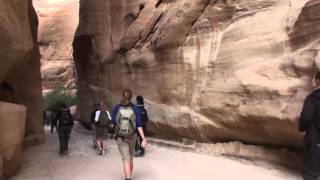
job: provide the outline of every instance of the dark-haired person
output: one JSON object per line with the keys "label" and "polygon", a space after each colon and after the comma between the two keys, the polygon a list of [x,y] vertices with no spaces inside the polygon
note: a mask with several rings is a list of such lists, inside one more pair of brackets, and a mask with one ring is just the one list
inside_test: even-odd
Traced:
{"label": "dark-haired person", "polygon": [[101,103],[95,103],[94,106],[94,108],[92,112],[91,113],[90,119],[92,131],[93,133],[92,139],[93,143],[93,148],[95,149],[97,148],[96,135],[96,131],[95,120],[96,112],[100,110],[101,107]]}
{"label": "dark-haired person", "polygon": [[303,167],[303,180],[317,180],[320,174],[320,71],[314,76],[313,82],[314,90],[306,97],[300,117],[299,128],[300,131],[305,133],[304,135],[305,151],[305,155]]}
{"label": "dark-haired person", "polygon": [[123,163],[124,167],[124,171],[126,180],[131,180],[131,177],[133,169],[133,158],[135,150],[136,136],[137,131],[141,135],[142,139],[142,147],[145,147],[147,142],[146,141],[142,127],[140,112],[139,108],[131,102],[132,96],[132,91],[129,89],[124,89],[122,94],[121,102],[114,107],[112,111],[112,121],[115,127],[116,134],[116,138]]}
{"label": "dark-haired person", "polygon": [[64,156],[68,154],[68,148],[69,138],[72,128],[74,124],[72,117],[72,116],[69,109],[65,103],[63,103],[61,104],[61,108],[58,112],[57,117],[57,129],[59,136],[59,150],[60,156]]}
{"label": "dark-haired person", "polygon": [[[141,116],[141,119],[143,131],[145,134],[146,136],[147,132],[147,128],[148,118],[149,120],[147,111],[144,106],[144,98],[140,95],[136,97],[136,104],[139,108]],[[139,133],[138,136],[136,143],[135,150],[136,151],[135,154],[136,157],[143,156],[144,156],[145,152],[145,148],[141,146],[143,138],[142,137]]]}

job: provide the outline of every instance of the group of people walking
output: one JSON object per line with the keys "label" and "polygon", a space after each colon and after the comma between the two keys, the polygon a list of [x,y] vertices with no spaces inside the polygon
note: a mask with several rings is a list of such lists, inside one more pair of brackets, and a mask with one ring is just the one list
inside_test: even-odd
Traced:
{"label": "group of people walking", "polygon": [[[107,150],[107,142],[106,142],[109,133],[116,139],[123,163],[126,180],[131,180],[131,178],[133,167],[133,156],[144,156],[147,141],[145,137],[145,133],[147,129],[148,114],[144,106],[144,100],[142,96],[136,96],[136,104],[132,103],[132,91],[129,89],[125,89],[122,93],[122,97],[120,103],[114,106],[111,113],[107,109],[106,104],[102,103],[97,103],[91,114],[91,122],[94,133],[93,144],[98,151],[98,155],[104,155]],[[60,156],[64,156],[68,154],[68,147],[69,137],[74,123],[70,111],[64,103],[63,103],[56,116],[57,120],[56,121],[57,131],[59,135]]]}
{"label": "group of people walking", "polygon": [[[143,96],[137,96],[135,105],[131,101],[132,97],[132,93],[130,89],[125,89],[122,94],[121,102],[113,107],[111,114],[106,110],[106,106],[102,103],[97,104],[91,115],[91,120],[93,128],[95,132],[94,141],[94,146],[99,150],[99,154],[102,155],[105,153],[107,146],[106,141],[109,130],[114,134],[123,163],[126,180],[131,180],[131,178],[133,167],[133,156],[143,156],[147,142],[145,136],[148,119],[148,115],[144,105]],[[317,180],[320,175],[320,71],[313,77],[313,85],[315,89],[306,97],[300,116],[299,126],[299,130],[304,133],[305,151],[305,155],[303,167],[303,180]],[[57,114],[57,129],[59,134],[60,150],[60,155],[65,156],[68,152],[68,147],[69,135],[74,124],[72,118],[70,111],[65,104],[62,104],[61,110]]]}
{"label": "group of people walking", "polygon": [[[142,127],[143,132],[146,133],[147,130],[148,114],[144,106],[144,98],[140,95],[136,97],[136,104],[133,104],[130,100],[129,104],[125,104],[122,99],[121,103],[115,106],[112,112],[112,117],[110,113],[106,108],[106,105],[102,102],[95,104],[94,109],[91,113],[91,126],[94,133],[93,140],[93,145],[94,149],[98,149],[98,155],[104,155],[107,147],[106,140],[110,133],[111,139],[121,137],[120,132],[122,126],[121,125],[126,122],[121,121],[123,119],[124,115],[121,116],[122,119],[116,116],[121,115],[122,111],[118,112],[120,107],[128,106],[128,109],[132,108],[134,113],[132,117],[128,117],[130,121],[128,122],[131,124],[124,124],[125,126],[130,125],[134,122],[140,123],[136,125],[135,124],[136,128],[135,132],[139,132],[138,127]],[[137,133],[137,137],[135,143],[135,157],[144,156],[145,150],[143,146],[143,137],[141,133]],[[141,120],[135,120],[139,118]],[[119,127],[116,126],[119,125]]]}

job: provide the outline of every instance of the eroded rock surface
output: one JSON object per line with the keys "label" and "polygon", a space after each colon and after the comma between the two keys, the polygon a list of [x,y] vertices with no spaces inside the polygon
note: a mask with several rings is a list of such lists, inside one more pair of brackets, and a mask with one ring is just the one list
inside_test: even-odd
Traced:
{"label": "eroded rock surface", "polygon": [[318,68],[320,6],[320,0],[285,0],[281,1],[269,0],[242,0],[228,1],[218,0],[214,1],[204,0],[150,0],[114,1],[80,0],[80,20],[73,44],[78,77],[78,108],[82,122],[88,123],[90,111],[94,102],[102,99],[111,105],[117,102],[122,89],[128,87],[132,88],[135,94],[140,94],[147,98],[147,104],[151,119],[150,128],[154,133],[170,137],[185,137],[205,141],[222,141],[237,140],[253,144],[292,146],[302,146],[301,136],[297,130],[298,118],[304,97],[311,89],[311,76]]}
{"label": "eroded rock surface", "polygon": [[[38,21],[36,13],[32,6],[32,1],[21,1],[14,0],[10,1],[0,1],[0,38],[1,42],[0,49],[0,101],[5,101],[10,103],[1,103],[0,113],[1,129],[0,153],[3,159],[4,175],[10,175],[17,170],[20,160],[20,153],[23,141],[37,143],[43,142],[44,136],[42,122],[42,105],[41,86],[40,63],[40,55],[37,43],[37,27]],[[17,104],[21,104],[27,107],[23,107]]]}
{"label": "eroded rock surface", "polygon": [[73,0],[57,1],[53,0],[34,0],[34,5],[39,16],[39,45],[41,53],[41,65],[42,83],[43,91],[46,92],[51,90],[58,85],[64,85],[68,89],[72,90],[76,89],[75,80],[75,72],[72,54],[72,42],[75,30],[78,24],[79,10],[79,0]]}
{"label": "eroded rock surface", "polygon": [[[28,15],[28,2],[26,1],[22,3],[17,0],[11,1],[2,1],[0,5],[2,9],[0,13],[1,21],[1,35],[0,56],[1,61],[0,62],[0,73],[1,81],[3,81],[5,76],[10,70],[14,65],[21,63],[26,62],[28,56],[30,57],[31,52],[33,48],[31,32]],[[17,21],[12,21],[10,17],[14,17]]]}

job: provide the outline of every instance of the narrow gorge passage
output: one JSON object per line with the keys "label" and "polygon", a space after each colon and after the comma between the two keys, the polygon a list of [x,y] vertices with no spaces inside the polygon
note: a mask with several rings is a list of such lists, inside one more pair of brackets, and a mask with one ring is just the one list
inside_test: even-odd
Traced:
{"label": "narrow gorge passage", "polygon": [[[46,143],[39,146],[26,149],[23,153],[23,161],[22,168],[18,174],[8,180],[90,180],[123,180],[121,159],[115,141],[108,139],[108,153],[104,156],[98,156],[96,151],[92,147],[92,143],[91,132],[84,129],[77,125],[71,136],[71,144],[69,157],[58,157],[58,138],[56,133],[51,134],[47,127],[46,134]],[[299,175],[282,168],[266,164],[262,166],[251,164],[245,161],[228,159],[223,157],[217,157],[197,154],[189,152],[184,152],[172,149],[169,149],[155,145],[149,145],[145,157],[141,158],[135,158],[135,166],[133,179],[146,180],[193,180],[197,179],[202,180],[217,180],[226,179],[231,180],[239,179],[262,180],[299,180]]]}
{"label": "narrow gorge passage", "polygon": [[[57,157],[57,135],[44,132],[44,114],[54,114],[55,108],[48,108],[48,102],[57,105],[59,101],[53,102],[47,95],[58,90],[71,96],[60,96],[71,108],[74,119],[87,129],[91,128],[90,114],[96,103],[103,102],[109,110],[118,103],[123,89],[130,88],[133,92],[133,96],[142,95],[150,118],[148,128],[152,135],[163,139],[202,143],[211,148],[195,153],[178,151],[160,146],[150,145],[147,158],[137,159],[134,179],[197,179],[235,179],[241,177],[249,179],[297,179],[302,167],[303,151],[303,133],[298,131],[299,118],[304,99],[312,90],[312,77],[320,68],[320,0],[160,0],[9,0],[0,2],[0,89],[0,179],[13,176],[12,179],[69,180],[117,178],[123,179],[119,155],[114,142],[110,142],[110,152],[103,158],[98,157],[90,147],[90,134],[77,130],[73,132],[70,158]],[[253,164],[258,159],[296,169],[294,173],[273,166]],[[219,154],[240,158],[235,160],[199,154],[213,149]],[[223,143],[232,145],[230,149],[221,148]],[[252,160],[249,164],[242,159]],[[147,172],[144,167],[151,167]],[[229,173],[230,168],[236,172]]]}

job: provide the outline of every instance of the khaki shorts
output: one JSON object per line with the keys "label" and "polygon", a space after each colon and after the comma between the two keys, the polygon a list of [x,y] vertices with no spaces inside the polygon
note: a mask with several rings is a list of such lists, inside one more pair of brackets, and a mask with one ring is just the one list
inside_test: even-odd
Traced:
{"label": "khaki shorts", "polygon": [[133,160],[133,156],[134,156],[136,140],[137,136],[135,134],[133,137],[129,138],[124,138],[118,137],[117,141],[120,154],[123,162],[129,162]]}
{"label": "khaki shorts", "polygon": [[108,133],[108,129],[107,128],[97,127],[96,128],[96,139],[101,140],[99,139],[106,140],[107,139]]}

